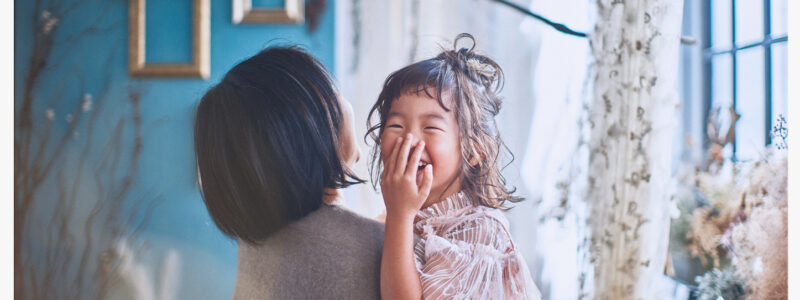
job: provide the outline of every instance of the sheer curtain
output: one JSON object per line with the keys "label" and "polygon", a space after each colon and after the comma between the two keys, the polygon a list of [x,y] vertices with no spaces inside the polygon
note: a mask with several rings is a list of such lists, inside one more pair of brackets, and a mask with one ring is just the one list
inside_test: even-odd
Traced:
{"label": "sheer curtain", "polygon": [[[580,241],[579,224],[585,217],[585,204],[582,200],[588,161],[588,109],[591,92],[591,82],[588,76],[592,61],[588,40],[563,34],[533,20],[534,33],[540,36],[540,53],[538,61],[532,71],[534,75],[532,92],[537,104],[529,122],[530,134],[524,139],[527,144],[521,163],[522,180],[529,191],[529,200],[538,212],[535,219],[517,218],[516,224],[528,227],[536,227],[537,235],[535,239],[530,239],[542,265],[535,276],[539,276],[541,293],[548,299],[578,299],[580,290],[578,246]],[[578,31],[590,32],[593,24],[593,8],[590,1],[537,1],[530,6],[532,10]]]}

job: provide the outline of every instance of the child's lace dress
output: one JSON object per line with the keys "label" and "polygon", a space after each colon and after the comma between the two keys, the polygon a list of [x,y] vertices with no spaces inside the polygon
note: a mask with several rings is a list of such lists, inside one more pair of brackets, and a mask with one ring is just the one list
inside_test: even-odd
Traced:
{"label": "child's lace dress", "polygon": [[415,244],[415,258],[422,285],[422,294],[424,299],[540,299],[540,292],[533,282],[525,262],[512,240],[508,230],[508,222],[502,212],[496,209],[473,203],[461,193],[457,194],[418,212],[415,221],[415,233],[420,235]]}

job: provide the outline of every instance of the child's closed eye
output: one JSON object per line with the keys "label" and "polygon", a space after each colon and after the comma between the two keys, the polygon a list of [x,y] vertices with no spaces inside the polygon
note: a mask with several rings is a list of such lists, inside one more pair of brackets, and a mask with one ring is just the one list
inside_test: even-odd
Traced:
{"label": "child's closed eye", "polygon": [[388,128],[398,128],[402,129],[402,126],[398,124],[391,124],[385,127]]}
{"label": "child's closed eye", "polygon": [[428,130],[433,130],[444,131],[444,130],[438,127],[430,126],[428,126],[423,129]]}

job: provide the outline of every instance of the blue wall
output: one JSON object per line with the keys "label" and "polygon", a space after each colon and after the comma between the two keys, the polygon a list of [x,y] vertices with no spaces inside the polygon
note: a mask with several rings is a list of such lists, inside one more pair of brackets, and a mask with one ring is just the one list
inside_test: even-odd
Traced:
{"label": "blue wall", "polygon": [[[128,2],[120,0],[89,0],[64,16],[52,11],[59,20],[55,33],[58,39],[67,41],[54,47],[49,69],[36,89],[37,102],[33,113],[42,123],[45,110],[51,108],[56,112],[54,134],[67,128],[66,114],[85,93],[93,94],[96,108],[100,101],[107,101],[105,110],[109,116],[124,115],[126,91],[133,89],[142,90],[141,108],[143,145],[136,181],[128,199],[130,203],[151,199],[162,199],[139,236],[147,241],[143,261],[149,264],[154,275],[159,269],[159,263],[168,250],[175,250],[180,257],[180,278],[178,299],[226,299],[231,295],[236,273],[236,243],[223,236],[210,219],[200,196],[195,177],[192,130],[194,108],[205,90],[220,79],[230,67],[268,45],[279,44],[298,44],[307,49],[333,71],[334,53],[334,1],[328,1],[327,7],[316,33],[309,34],[304,25],[234,25],[231,21],[231,0],[211,0],[210,53],[211,76],[208,80],[196,79],[132,78],[128,76],[127,56]],[[190,53],[191,0],[160,1],[150,0],[147,10],[147,61],[188,61]],[[15,5],[15,103],[18,110],[32,45],[34,1],[16,0]],[[77,40],[68,37],[93,21],[99,20],[99,30]],[[47,186],[37,197],[52,197],[57,192],[53,186]],[[111,128],[96,128],[96,136],[112,136]],[[100,159],[100,149],[90,149],[90,159]],[[59,5],[68,6],[73,0],[55,0]],[[101,94],[102,88],[107,81],[109,93]],[[67,159],[81,152],[73,149]],[[64,99],[56,103],[48,103],[48,99]],[[269,4],[276,1],[256,1]]]}

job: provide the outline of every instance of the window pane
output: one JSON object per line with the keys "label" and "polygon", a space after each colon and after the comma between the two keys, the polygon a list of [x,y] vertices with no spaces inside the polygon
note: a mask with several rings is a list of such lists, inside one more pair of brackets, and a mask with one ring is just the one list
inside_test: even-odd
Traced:
{"label": "window pane", "polygon": [[732,59],[730,54],[726,54],[722,55],[717,55],[712,58],[712,102],[713,106],[722,108],[724,110],[732,105]]}
{"label": "window pane", "polygon": [[787,4],[788,0],[771,0],[771,28],[772,36],[775,37],[786,35],[787,31],[787,13],[788,9]]}
{"label": "window pane", "polygon": [[760,41],[764,39],[763,12],[763,0],[741,0],[736,2],[736,41],[737,45],[742,45]]}
{"label": "window pane", "polygon": [[731,0],[712,0],[711,5],[711,27],[712,47],[719,49],[720,48],[730,48],[732,36],[731,35],[732,24],[731,19]]}
{"label": "window pane", "polygon": [[736,146],[737,158],[741,160],[749,160],[758,158],[765,145],[765,124],[764,73],[764,52],[762,46],[745,50],[737,53],[737,78],[736,83],[737,99],[736,110],[741,116],[736,126]]}
{"label": "window pane", "polygon": [[772,45],[772,73],[772,117],[771,121],[774,126],[777,122],[778,117],[781,115],[787,117],[788,108],[787,93],[788,88],[787,83],[788,82],[787,77],[787,46],[785,42],[783,42]]}
{"label": "window pane", "polygon": [[[718,121],[719,130],[718,134],[726,133],[730,125],[730,114],[727,112],[732,105],[732,93],[733,89],[732,78],[732,54],[725,54],[723,55],[717,55],[712,58],[712,109],[719,108]],[[723,149],[723,157],[731,157],[733,148],[729,145]]]}

